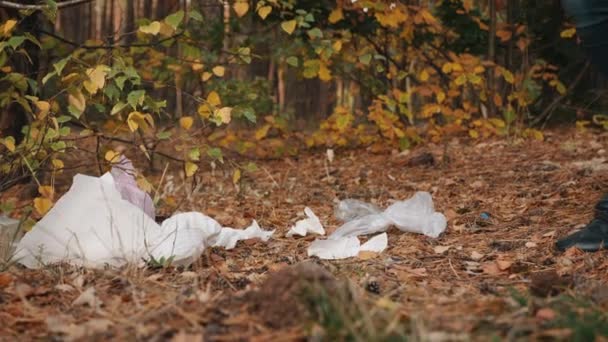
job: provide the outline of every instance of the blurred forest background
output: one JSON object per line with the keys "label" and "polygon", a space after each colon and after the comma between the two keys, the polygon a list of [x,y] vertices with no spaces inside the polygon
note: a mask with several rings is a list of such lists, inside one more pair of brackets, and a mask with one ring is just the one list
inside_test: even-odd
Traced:
{"label": "blurred forest background", "polygon": [[119,153],[112,148],[114,141],[134,146],[155,166],[155,160],[176,162],[182,165],[187,176],[194,176],[202,162],[222,160],[227,151],[260,158],[278,157],[317,147],[331,148],[367,146],[402,150],[425,141],[441,142],[445,137],[462,134],[474,139],[500,135],[542,140],[546,124],[575,125],[580,129],[608,125],[604,115],[606,82],[597,75],[578,43],[574,26],[563,13],[559,0],[541,1],[512,0],[375,1],[355,0],[319,1],[297,0],[49,0],[45,1],[1,1],[0,84],[1,132],[0,191],[41,172],[59,173],[65,166],[64,159],[85,139],[95,139],[96,149],[90,160],[101,168],[111,164]]}

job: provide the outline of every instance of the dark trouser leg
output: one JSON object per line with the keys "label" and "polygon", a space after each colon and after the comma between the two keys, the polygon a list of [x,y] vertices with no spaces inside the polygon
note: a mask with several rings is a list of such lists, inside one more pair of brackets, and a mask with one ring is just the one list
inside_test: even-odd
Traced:
{"label": "dark trouser leg", "polygon": [[[583,45],[588,52],[595,66],[608,78],[608,0],[563,0],[564,6],[569,15],[573,16],[577,26],[577,31]],[[556,247],[560,250],[564,250],[571,247],[576,247],[585,251],[596,251],[600,249],[608,248],[608,194],[595,205],[595,218],[582,230],[560,240],[556,243]]]}

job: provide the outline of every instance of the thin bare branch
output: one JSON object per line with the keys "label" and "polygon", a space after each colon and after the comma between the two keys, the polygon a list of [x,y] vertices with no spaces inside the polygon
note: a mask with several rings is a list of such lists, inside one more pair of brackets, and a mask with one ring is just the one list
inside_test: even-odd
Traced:
{"label": "thin bare branch", "polygon": [[[40,4],[36,5],[32,4],[22,4],[17,2],[0,0],[0,7],[21,10],[41,10],[48,9],[50,6],[46,4]],[[58,3],[57,4],[57,8],[60,9],[78,5],[86,3],[93,1],[94,0],[70,0]]]}

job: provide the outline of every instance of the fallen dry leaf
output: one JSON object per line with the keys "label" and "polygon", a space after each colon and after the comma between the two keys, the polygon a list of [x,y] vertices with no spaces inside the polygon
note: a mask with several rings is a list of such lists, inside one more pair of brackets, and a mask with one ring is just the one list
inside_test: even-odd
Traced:
{"label": "fallen dry leaf", "polygon": [[557,315],[555,311],[549,308],[540,308],[536,313],[536,318],[543,321],[548,321],[553,320],[555,319]]}
{"label": "fallen dry leaf", "polygon": [[500,271],[505,271],[509,269],[512,266],[513,262],[514,261],[506,260],[497,260],[496,263]]}
{"label": "fallen dry leaf", "polygon": [[98,308],[101,306],[101,302],[97,297],[95,293],[95,288],[91,286],[83,292],[73,301],[72,305],[77,306],[83,305],[87,305],[91,307],[92,308]]}
{"label": "fallen dry leaf", "polygon": [[484,254],[482,254],[476,251],[473,251],[471,254],[471,259],[475,261],[477,261],[481,260],[484,256]]}
{"label": "fallen dry leaf", "polygon": [[13,280],[13,276],[11,274],[7,273],[0,273],[0,288],[2,288],[6,287],[11,284]]}
{"label": "fallen dry leaf", "polygon": [[362,251],[358,253],[358,259],[363,260],[368,260],[373,259],[379,256],[381,254],[379,253],[378,253],[370,251]]}
{"label": "fallen dry leaf", "polygon": [[451,249],[451,246],[435,246],[434,249],[435,253],[438,254],[442,254]]}

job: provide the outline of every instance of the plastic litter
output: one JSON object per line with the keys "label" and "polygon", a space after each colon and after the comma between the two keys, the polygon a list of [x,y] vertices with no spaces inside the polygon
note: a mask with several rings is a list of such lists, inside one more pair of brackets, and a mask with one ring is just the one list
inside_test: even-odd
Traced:
{"label": "plastic litter", "polygon": [[388,238],[386,232],[375,236],[362,245],[357,237],[344,237],[335,239],[319,240],[314,241],[308,248],[308,256],[316,256],[322,259],[342,259],[356,257],[361,252],[366,251],[380,253],[386,249],[388,244]]}
{"label": "plastic litter", "polygon": [[138,196],[125,198],[123,185],[132,183],[119,180],[112,173],[107,173],[100,177],[76,175],[68,192],[58,200],[54,206],[18,243],[15,259],[28,268],[38,268],[48,264],[65,262],[79,266],[98,268],[108,266],[120,267],[128,263],[142,266],[149,260],[172,259],[173,264],[178,265],[189,264],[198,258],[207,246],[220,246],[229,249],[234,247],[239,240],[257,238],[267,241],[275,231],[263,231],[255,221],[250,227],[244,230],[229,228],[222,228],[218,222],[203,214],[195,212],[177,214],[158,225],[145,210],[149,208],[146,203],[147,199]]}
{"label": "plastic litter", "polygon": [[309,233],[321,235],[325,235],[325,230],[319,219],[309,207],[304,208],[304,212],[307,217],[306,219],[303,219],[296,222],[295,226],[291,227],[291,228],[286,235],[287,237],[291,237],[295,235],[305,236]]}
{"label": "plastic litter", "polygon": [[447,225],[447,221],[444,215],[435,211],[431,195],[426,192],[418,192],[408,200],[396,202],[383,211],[375,205],[352,199],[343,200],[338,205],[335,211],[335,216],[346,223],[340,227],[325,240],[316,240],[309,247],[308,256],[316,256],[322,259],[342,259],[357,256],[360,251],[369,251],[380,253],[386,248],[388,243],[386,233],[377,235],[362,246],[356,236],[373,234],[386,231],[390,226],[395,226],[402,231],[418,233],[435,238],[445,231]]}
{"label": "plastic litter", "polygon": [[338,206],[336,212],[336,216],[346,221],[343,225],[330,235],[330,238],[346,237],[372,234],[385,231],[389,227],[393,225],[402,231],[407,232],[419,233],[431,237],[436,238],[445,231],[447,225],[447,221],[444,215],[435,211],[431,195],[427,192],[418,192],[411,198],[404,201],[398,201],[389,206],[386,210],[382,211],[378,208],[372,205],[356,200],[346,200],[341,202]]}

